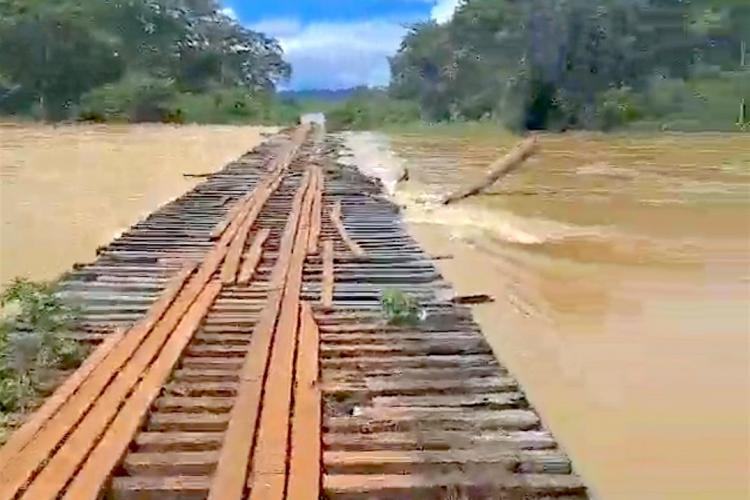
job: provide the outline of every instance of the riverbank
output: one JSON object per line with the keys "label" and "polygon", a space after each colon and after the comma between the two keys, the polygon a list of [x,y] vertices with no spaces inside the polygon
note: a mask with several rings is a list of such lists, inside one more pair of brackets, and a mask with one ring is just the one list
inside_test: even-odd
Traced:
{"label": "riverbank", "polygon": [[442,194],[480,177],[491,160],[518,140],[514,136],[483,134],[411,134],[354,136],[355,161],[372,173],[408,168],[411,180],[395,189],[395,199],[404,206],[411,233],[432,254],[454,256],[436,264],[460,294],[486,293],[495,297],[495,303],[475,306],[475,315],[499,359],[511,368],[596,495],[608,499],[703,499],[748,497],[746,471],[750,463],[748,352],[748,233],[746,221],[750,138],[738,134],[640,135],[567,134],[541,137],[542,153],[516,174],[484,195],[447,208],[434,203]]}
{"label": "riverbank", "polygon": [[0,179],[0,283],[4,284],[18,275],[37,280],[51,279],[70,268],[73,263],[91,261],[98,247],[161,205],[194,187],[202,179],[186,177],[182,174],[201,174],[215,171],[261,142],[265,133],[276,129],[270,128],[231,126],[107,125],[68,125],[58,126],[28,123],[0,124]]}

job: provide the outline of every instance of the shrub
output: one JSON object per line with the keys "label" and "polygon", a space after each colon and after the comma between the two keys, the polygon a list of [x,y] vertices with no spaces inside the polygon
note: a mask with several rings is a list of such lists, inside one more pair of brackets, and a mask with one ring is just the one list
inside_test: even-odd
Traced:
{"label": "shrub", "polygon": [[361,91],[345,102],[335,107],[326,114],[326,125],[331,130],[358,130],[378,128],[390,124],[404,124],[418,121],[420,117],[419,105],[414,102],[390,98],[382,92],[376,91]]}
{"label": "shrub", "polygon": [[122,80],[96,88],[82,97],[79,113],[79,119],[90,121],[166,122],[182,122],[182,112],[172,104],[176,94],[174,83],[171,79],[156,78],[143,75],[130,75]]}
{"label": "shrub", "polygon": [[596,124],[598,129],[607,130],[623,125],[641,118],[643,114],[638,96],[628,87],[620,87],[611,89],[599,95],[596,110]]}
{"label": "shrub", "polygon": [[183,93],[178,95],[174,101],[174,107],[182,112],[184,121],[199,123],[241,123],[264,124],[292,124],[299,115],[299,108],[292,103],[287,103],[279,100],[269,93],[263,92],[251,93],[247,89],[235,88],[227,89],[216,89],[208,93],[202,94]]}
{"label": "shrub", "polygon": [[0,322],[0,412],[11,412],[24,408],[39,391],[46,371],[73,368],[79,364],[85,356],[86,349],[75,341],[65,337],[76,321],[77,310],[66,304],[55,294],[51,285],[31,282],[23,279],[16,279],[0,296],[3,316]]}
{"label": "shrub", "polygon": [[385,291],[381,299],[381,305],[387,321],[389,324],[400,325],[411,325],[419,323],[422,311],[418,302],[415,298],[410,296],[399,290],[393,289]]}

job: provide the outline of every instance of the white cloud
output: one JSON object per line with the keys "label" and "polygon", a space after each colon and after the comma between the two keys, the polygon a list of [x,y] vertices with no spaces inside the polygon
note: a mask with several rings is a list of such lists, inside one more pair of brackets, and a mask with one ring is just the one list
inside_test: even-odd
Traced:
{"label": "white cloud", "polygon": [[238,20],[238,17],[236,12],[233,8],[229,7],[226,7],[221,9],[221,13],[232,19],[237,20]]}
{"label": "white cloud", "polygon": [[[360,85],[386,85],[391,77],[387,59],[397,51],[407,28],[398,20],[384,18],[341,22],[325,21],[316,21],[304,24],[294,18],[268,18],[247,27],[277,38],[284,51],[284,57],[293,67],[293,77],[286,86],[292,89],[323,88],[345,88]],[[450,20],[461,0],[409,0],[415,3],[431,4],[430,17],[441,24]]]}
{"label": "white cloud", "polygon": [[316,88],[346,88],[359,85],[384,85],[388,83],[390,74],[387,57],[395,53],[406,30],[401,24],[388,20],[380,19],[346,22],[315,22],[305,25],[294,19],[268,19],[248,27],[276,37],[284,51],[286,60],[293,66],[293,76],[288,86],[293,89]]}
{"label": "white cloud", "polygon": [[249,29],[278,38],[292,36],[298,33],[302,30],[302,26],[299,20],[284,18],[278,18],[276,19],[265,19],[248,26]]}
{"label": "white cloud", "polygon": [[440,23],[445,23],[451,19],[455,10],[459,4],[461,0],[437,0],[431,11],[431,18]]}

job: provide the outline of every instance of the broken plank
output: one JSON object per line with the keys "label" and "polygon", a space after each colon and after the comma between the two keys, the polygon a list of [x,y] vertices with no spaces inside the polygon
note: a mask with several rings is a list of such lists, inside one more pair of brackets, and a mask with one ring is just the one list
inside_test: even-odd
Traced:
{"label": "broken plank", "polygon": [[266,228],[263,228],[256,233],[250,248],[244,257],[244,260],[240,269],[239,275],[236,283],[242,285],[247,285],[252,278],[261,259],[263,251],[263,246],[270,233],[270,229]]}

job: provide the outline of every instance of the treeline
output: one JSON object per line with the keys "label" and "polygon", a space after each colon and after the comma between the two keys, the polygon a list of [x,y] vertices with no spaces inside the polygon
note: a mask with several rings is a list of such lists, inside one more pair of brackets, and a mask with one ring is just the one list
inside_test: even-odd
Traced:
{"label": "treeline", "polygon": [[281,48],[274,39],[248,29],[222,13],[216,0],[0,0],[0,113],[51,120],[79,119],[96,121],[229,122],[235,121],[286,122],[296,118],[296,110],[286,107],[275,99],[274,92],[277,83],[289,77],[291,67],[283,60]]}
{"label": "treeline", "polygon": [[744,102],[750,103],[750,75],[744,61],[750,42],[750,3],[746,0],[464,0],[448,24],[429,22],[415,25],[404,39],[399,51],[391,60],[392,79],[389,90],[390,98],[418,102],[421,119],[428,121],[494,120],[516,129],[608,129],[633,122],[654,123],[667,127],[728,129],[749,119],[743,112]]}

